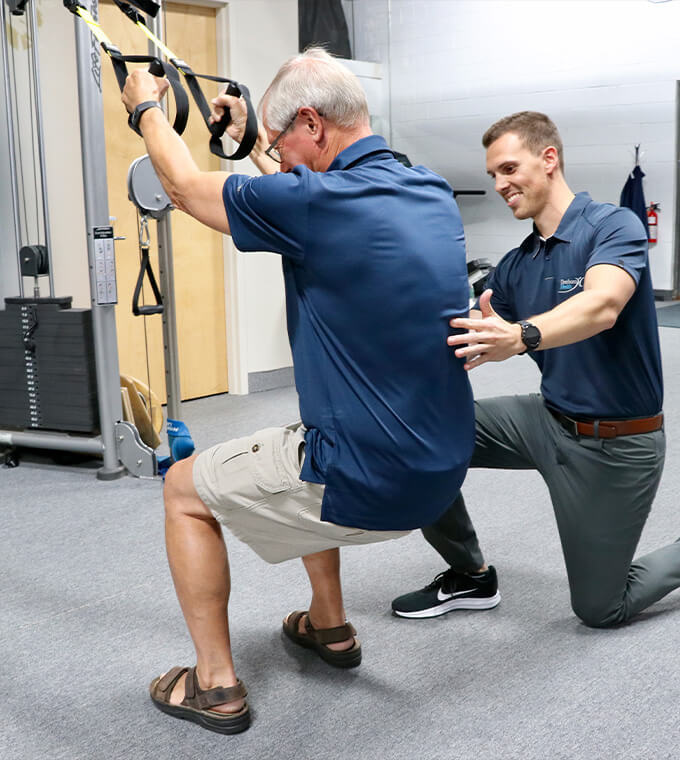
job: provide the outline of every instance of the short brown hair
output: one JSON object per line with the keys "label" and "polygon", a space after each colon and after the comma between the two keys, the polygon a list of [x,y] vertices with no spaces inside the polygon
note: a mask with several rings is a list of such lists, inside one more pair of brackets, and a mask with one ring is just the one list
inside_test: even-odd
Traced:
{"label": "short brown hair", "polygon": [[485,149],[506,133],[514,133],[520,138],[528,150],[535,155],[539,155],[546,147],[551,146],[555,147],[558,154],[560,169],[564,172],[563,144],[556,126],[548,116],[540,112],[528,111],[521,111],[501,119],[494,123],[484,134],[482,138],[482,143]]}

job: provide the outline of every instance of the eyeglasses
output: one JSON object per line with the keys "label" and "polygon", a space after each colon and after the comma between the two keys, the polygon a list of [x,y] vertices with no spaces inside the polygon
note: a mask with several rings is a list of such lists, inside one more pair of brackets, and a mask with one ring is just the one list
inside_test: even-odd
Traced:
{"label": "eyeglasses", "polygon": [[289,123],[278,135],[265,151],[265,154],[277,163],[282,163],[282,158],[278,148],[277,147],[285,133],[289,131],[296,121],[298,116],[297,111]]}

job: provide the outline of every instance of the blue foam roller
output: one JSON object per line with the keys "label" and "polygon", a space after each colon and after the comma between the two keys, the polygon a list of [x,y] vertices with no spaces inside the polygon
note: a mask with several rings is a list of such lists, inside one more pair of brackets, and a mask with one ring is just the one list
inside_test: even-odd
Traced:
{"label": "blue foam roller", "polygon": [[182,421],[173,420],[168,418],[166,428],[169,447],[172,461],[177,461],[189,457],[195,451],[195,445],[187,427]]}

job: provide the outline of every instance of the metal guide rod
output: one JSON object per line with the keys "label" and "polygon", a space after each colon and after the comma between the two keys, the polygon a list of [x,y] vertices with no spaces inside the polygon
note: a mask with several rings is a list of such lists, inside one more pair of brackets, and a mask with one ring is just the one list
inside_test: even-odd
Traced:
{"label": "metal guide rod", "polygon": [[61,450],[94,455],[102,455],[102,443],[98,438],[77,437],[64,434],[9,431],[0,431],[0,443],[13,446],[41,448],[53,450]]}
{"label": "metal guide rod", "polygon": [[[101,53],[99,44],[84,23],[74,17],[81,140],[87,240],[99,412],[104,464],[97,474],[100,479],[112,479],[125,474],[125,468],[120,464],[117,453],[114,424],[122,419],[122,410],[114,304],[99,304],[95,268],[95,228],[109,227],[109,220],[101,73]],[[97,0],[91,0],[91,15],[98,17]]]}
{"label": "metal guide rod", "polygon": [[171,223],[169,213],[157,222],[159,266],[159,275],[164,307],[162,316],[167,403],[167,415],[170,419],[179,420],[181,416],[181,396],[178,353],[178,340],[177,335],[174,284],[174,272]]}
{"label": "metal guide rod", "polygon": [[30,31],[29,38],[31,42],[31,50],[33,65],[36,123],[42,194],[42,202],[44,221],[44,230],[45,236],[44,243],[47,249],[49,286],[50,297],[55,295],[54,289],[53,268],[51,264],[52,253],[46,175],[46,168],[40,80],[39,64],[37,11],[35,2],[29,3],[30,15],[27,24]]}
{"label": "metal guide rod", "polygon": [[21,274],[21,263],[19,255],[19,250],[21,246],[21,235],[19,215],[18,183],[16,161],[16,154],[14,134],[14,122],[12,110],[13,101],[11,95],[8,46],[9,42],[6,33],[6,6],[4,1],[0,0],[0,22],[2,26],[2,31],[0,35],[2,40],[3,74],[9,155],[9,164],[13,211],[15,247],[17,258],[17,268],[19,291],[20,296],[24,298],[23,278]]}
{"label": "metal guide rod", "polygon": [[[178,421],[181,416],[181,396],[176,319],[176,309],[174,285],[174,274],[172,236],[170,214],[166,213],[157,222],[159,266],[159,273],[164,306],[162,317],[167,405],[167,417]],[[151,30],[158,39],[164,42],[163,28],[161,20],[164,10],[153,19]],[[160,57],[162,52],[149,40],[149,54]],[[167,116],[167,104],[163,105]]]}

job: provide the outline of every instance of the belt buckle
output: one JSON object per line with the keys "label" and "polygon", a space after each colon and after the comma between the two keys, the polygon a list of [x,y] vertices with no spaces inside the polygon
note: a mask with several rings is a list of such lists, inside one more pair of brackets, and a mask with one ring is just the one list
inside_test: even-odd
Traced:
{"label": "belt buckle", "polygon": [[577,421],[563,414],[562,416],[563,425],[568,432],[575,436],[579,436],[578,423]]}

